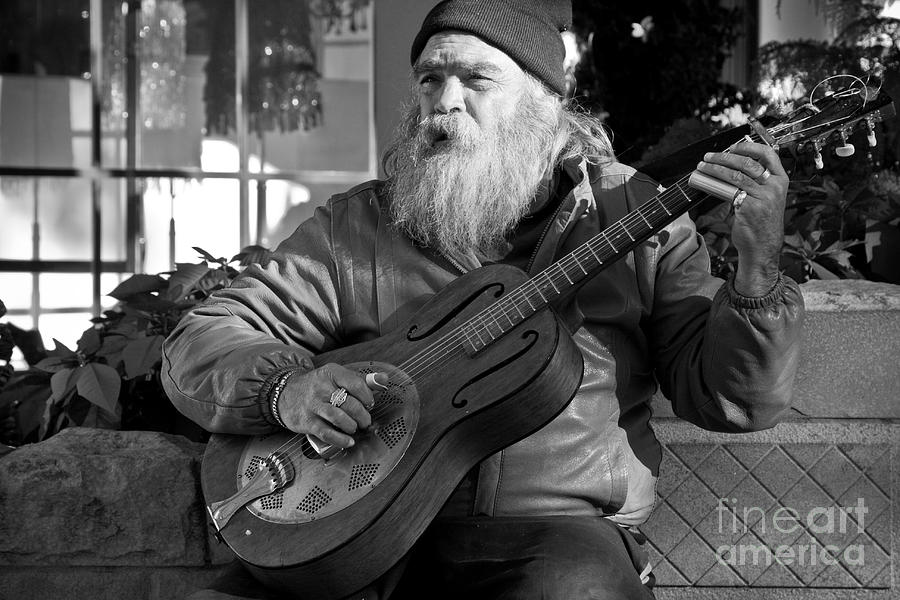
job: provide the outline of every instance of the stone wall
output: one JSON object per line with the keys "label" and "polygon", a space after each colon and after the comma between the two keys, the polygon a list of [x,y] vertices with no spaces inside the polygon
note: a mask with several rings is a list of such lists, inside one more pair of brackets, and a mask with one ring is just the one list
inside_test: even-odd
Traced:
{"label": "stone wall", "polygon": [[[707,433],[676,419],[663,398],[656,398],[654,428],[664,447],[657,509],[643,529],[648,538],[661,600],[818,598],[883,599],[900,597],[897,504],[900,477],[896,469],[900,448],[900,288],[866,282],[807,283],[803,290],[809,307],[804,352],[796,388],[795,409],[789,419],[770,431],[741,435]],[[197,478],[203,447],[174,436],[144,432],[117,432],[74,428],[40,444],[23,447],[0,459],[0,600],[111,599],[177,599],[210,581],[230,559],[229,551],[210,538]]]}

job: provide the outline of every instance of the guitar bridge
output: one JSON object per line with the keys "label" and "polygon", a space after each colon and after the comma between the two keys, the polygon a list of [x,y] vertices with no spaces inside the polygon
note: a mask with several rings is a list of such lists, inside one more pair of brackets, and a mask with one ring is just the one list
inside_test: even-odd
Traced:
{"label": "guitar bridge", "polygon": [[259,498],[273,493],[286,487],[295,478],[295,470],[289,458],[282,452],[275,452],[263,459],[254,475],[247,484],[232,496],[224,500],[207,505],[207,510],[217,530],[221,531],[237,511],[249,503]]}

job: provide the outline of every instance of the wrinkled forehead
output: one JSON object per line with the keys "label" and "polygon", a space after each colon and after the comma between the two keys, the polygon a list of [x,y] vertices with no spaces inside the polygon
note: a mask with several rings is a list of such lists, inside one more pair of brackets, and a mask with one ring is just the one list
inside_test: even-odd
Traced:
{"label": "wrinkled forehead", "polygon": [[446,70],[450,69],[469,70],[498,74],[523,72],[521,68],[509,55],[477,36],[465,32],[452,30],[437,33],[430,37],[413,67],[414,73],[430,70]]}

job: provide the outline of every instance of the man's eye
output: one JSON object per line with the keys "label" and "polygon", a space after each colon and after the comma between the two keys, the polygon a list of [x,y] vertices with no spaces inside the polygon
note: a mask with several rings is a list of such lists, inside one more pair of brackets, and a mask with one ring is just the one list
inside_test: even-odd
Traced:
{"label": "man's eye", "polygon": [[433,83],[437,81],[437,78],[431,75],[426,75],[421,77],[419,81],[420,85],[423,85]]}

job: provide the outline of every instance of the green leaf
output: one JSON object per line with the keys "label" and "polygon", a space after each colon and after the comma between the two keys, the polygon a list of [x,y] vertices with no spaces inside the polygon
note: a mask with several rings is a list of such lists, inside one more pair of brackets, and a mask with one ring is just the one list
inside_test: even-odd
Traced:
{"label": "green leaf", "polygon": [[78,365],[78,361],[77,356],[73,354],[71,357],[50,357],[43,359],[36,364],[35,368],[42,371],[50,373],[56,373],[63,370],[72,368]]}
{"label": "green leaf", "polygon": [[86,427],[90,427],[104,429],[118,429],[121,425],[121,413],[120,406],[117,406],[117,413],[110,413],[95,405],[90,406],[80,425]]}
{"label": "green leaf", "polygon": [[111,292],[108,295],[118,300],[128,300],[133,296],[141,294],[147,294],[150,292],[158,292],[164,289],[168,285],[167,281],[158,275],[140,274],[136,274],[121,283]]}
{"label": "green leaf", "polygon": [[76,352],[70,349],[64,344],[55,338],[53,338],[55,348],[47,352],[47,356],[49,357],[72,358],[76,358]]}
{"label": "green leaf", "polygon": [[86,330],[85,330],[78,342],[77,347],[80,352],[85,355],[92,355],[100,349],[101,343],[100,333],[94,328],[92,327]]}
{"label": "green leaf", "polygon": [[161,348],[164,338],[159,335],[154,335],[135,339],[125,347],[122,353],[126,379],[131,379],[149,373],[157,363],[161,362]]}
{"label": "green leaf", "polygon": [[169,300],[147,293],[142,293],[131,296],[128,301],[128,308],[133,310],[155,312],[166,312],[174,307],[175,303]]}
{"label": "green leaf", "polygon": [[172,301],[178,301],[190,292],[194,287],[211,269],[204,263],[197,264],[183,263],[177,263],[177,270],[173,273],[169,279],[169,293],[165,296]]}
{"label": "green leaf", "polygon": [[98,363],[90,363],[78,369],[78,373],[76,386],[79,394],[92,403],[110,412],[114,412],[116,407],[121,386],[121,379],[117,371],[111,367]]}
{"label": "green leaf", "polygon": [[203,258],[210,262],[218,262],[220,261],[211,255],[211,254],[199,247],[192,247],[195,251],[199,253]]}
{"label": "green leaf", "polygon": [[76,379],[73,375],[81,367],[77,367],[58,371],[52,376],[50,382],[52,402],[61,403],[65,402],[74,391],[75,387]]}
{"label": "green leaf", "polygon": [[251,245],[242,249],[241,252],[234,256],[229,262],[239,261],[240,266],[245,267],[254,263],[265,265],[273,253],[267,248],[260,245]]}

